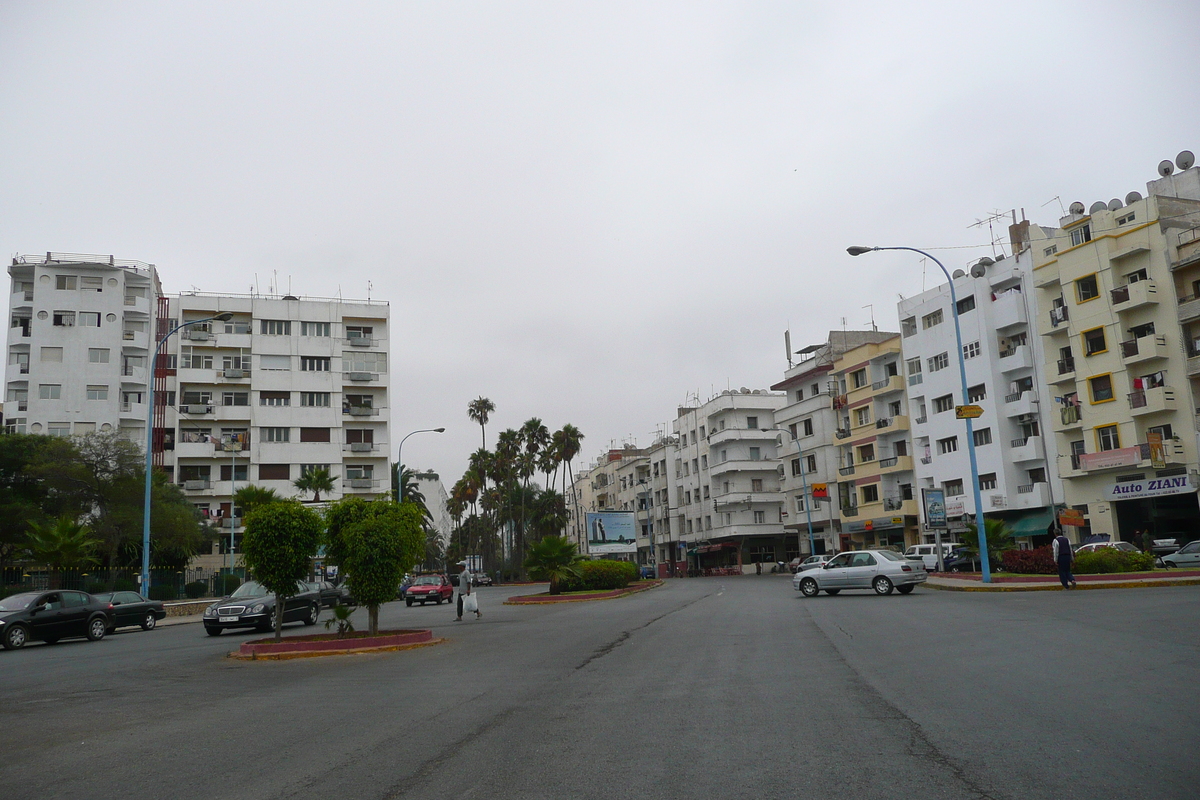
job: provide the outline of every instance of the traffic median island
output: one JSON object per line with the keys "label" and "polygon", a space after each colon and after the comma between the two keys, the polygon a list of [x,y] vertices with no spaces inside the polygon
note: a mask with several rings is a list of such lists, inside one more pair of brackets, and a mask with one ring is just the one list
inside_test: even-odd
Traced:
{"label": "traffic median island", "polygon": [[431,630],[410,629],[381,631],[373,636],[367,633],[354,632],[340,637],[336,634],[323,634],[293,637],[286,637],[277,642],[273,638],[247,641],[241,644],[238,650],[229,653],[229,657],[244,660],[280,660],[337,655],[350,655],[404,650],[443,643],[444,639],[434,637]]}
{"label": "traffic median island", "polygon": [[[949,591],[994,592],[1064,591],[1056,575],[1013,575],[993,576],[992,583],[983,583],[979,573],[959,573],[952,575],[931,575],[924,585],[929,588]],[[1200,571],[1192,570],[1157,570],[1152,573],[1111,573],[1087,575],[1075,575],[1076,582],[1075,589],[1153,588],[1158,587],[1200,585]]]}
{"label": "traffic median island", "polygon": [[661,585],[665,582],[661,580],[636,581],[625,588],[605,591],[585,591],[564,593],[556,595],[552,595],[548,592],[529,595],[521,595],[508,598],[503,604],[508,605],[524,605],[581,602],[615,599],[651,589]]}

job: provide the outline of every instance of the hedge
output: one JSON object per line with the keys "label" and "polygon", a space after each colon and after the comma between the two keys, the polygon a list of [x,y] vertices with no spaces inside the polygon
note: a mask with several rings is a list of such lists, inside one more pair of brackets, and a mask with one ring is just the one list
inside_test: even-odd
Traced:
{"label": "hedge", "polygon": [[150,600],[165,601],[173,601],[177,599],[178,594],[175,586],[168,584],[163,584],[159,585],[152,585],[148,595]]}
{"label": "hedge", "polygon": [[1077,574],[1103,574],[1132,572],[1152,570],[1154,566],[1154,556],[1145,553],[1125,551],[1112,548],[1102,548],[1077,554],[1072,570]]}
{"label": "hedge", "polygon": [[1030,550],[1011,549],[1003,551],[1000,560],[1005,571],[1026,574],[1057,574],[1057,567],[1053,558],[1052,546],[1046,546]]}
{"label": "hedge", "polygon": [[622,588],[638,578],[638,567],[631,562],[602,559],[579,562],[576,567],[579,573],[579,579],[572,578],[563,583],[562,588],[563,592],[582,591],[605,591]]}
{"label": "hedge", "polygon": [[209,590],[208,583],[203,581],[194,581],[186,584],[184,588],[185,595],[190,599],[195,599],[205,597]]}

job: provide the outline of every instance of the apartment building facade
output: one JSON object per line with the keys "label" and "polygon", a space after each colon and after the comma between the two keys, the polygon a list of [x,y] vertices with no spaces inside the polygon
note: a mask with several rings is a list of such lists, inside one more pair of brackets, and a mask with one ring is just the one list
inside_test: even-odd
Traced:
{"label": "apartment building facade", "polygon": [[603,557],[648,563],[650,535],[647,526],[645,484],[651,472],[650,458],[645,450],[629,444],[619,448],[612,448],[600,457],[586,470],[577,475],[575,485],[577,495],[579,531],[576,535],[580,554],[587,554],[587,536],[582,530],[588,512],[622,511],[636,514],[637,554],[610,554]]}
{"label": "apartment building facade", "polygon": [[1156,537],[1200,537],[1196,490],[1198,473],[1194,377],[1198,372],[1188,356],[1197,350],[1192,328],[1200,313],[1193,310],[1200,272],[1195,244],[1200,218],[1200,178],[1195,167],[1147,184],[1148,198],[1132,191],[1123,201],[1073,203],[1057,228],[1029,227],[1039,305],[1038,329],[1053,360],[1046,376],[1059,407],[1054,426],[1067,504],[1073,508],[1068,533],[1080,539],[1096,536],[1132,541],[1137,530],[1149,528]]}
{"label": "apartment building facade", "polygon": [[[979,266],[980,275],[960,274],[954,279],[957,304],[952,301],[949,285],[940,286],[898,303],[914,451],[914,470],[917,488],[944,488],[952,527],[962,528],[976,513],[964,419],[956,419],[955,407],[965,402],[983,408],[983,415],[974,421],[973,438],[977,457],[980,494],[985,515],[1003,520],[1025,546],[1044,543],[1058,503],[1064,499],[1056,468],[1056,448],[1047,417],[1044,348],[1036,327],[1038,310],[1032,284],[1032,254],[1026,249],[987,267]],[[953,316],[961,326],[968,395],[963,401]],[[933,534],[928,531],[923,537],[932,542]]]}

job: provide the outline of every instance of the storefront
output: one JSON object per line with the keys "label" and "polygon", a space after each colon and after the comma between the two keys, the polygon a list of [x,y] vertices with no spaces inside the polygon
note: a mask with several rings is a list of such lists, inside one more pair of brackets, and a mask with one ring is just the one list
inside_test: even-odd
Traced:
{"label": "storefront", "polygon": [[1137,540],[1137,532],[1148,529],[1154,538],[1176,538],[1183,542],[1200,538],[1200,506],[1198,508],[1196,478],[1189,474],[1118,482],[1106,487],[1105,498],[1111,502],[1116,514],[1118,538],[1141,547],[1141,542]]}
{"label": "storefront", "polygon": [[919,536],[916,516],[895,516],[842,523],[842,550],[892,546],[904,550],[908,545],[919,543]]}

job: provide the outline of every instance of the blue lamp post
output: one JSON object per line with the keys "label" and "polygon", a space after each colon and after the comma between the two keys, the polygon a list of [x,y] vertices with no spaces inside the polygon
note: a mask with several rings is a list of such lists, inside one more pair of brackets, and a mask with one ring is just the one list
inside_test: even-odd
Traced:
{"label": "blue lamp post", "polygon": [[[957,310],[957,297],[952,277],[944,265],[934,256],[926,252],[915,248],[899,246],[893,247],[868,247],[853,246],[846,249],[852,257],[873,251],[898,250],[915,252],[932,260],[943,272],[949,284],[951,299],[951,313],[953,317],[957,344],[957,359],[959,367],[963,405],[969,404],[968,386],[966,377],[961,330]],[[982,582],[991,583],[991,576],[983,514],[976,451],[973,433],[972,418],[966,418],[966,439],[971,471],[971,478],[981,565]]]}
{"label": "blue lamp post", "polygon": [[148,389],[147,396],[148,404],[146,449],[145,454],[145,476],[143,522],[143,546],[141,580],[141,591],[148,597],[149,591],[150,532],[151,518],[152,468],[155,396],[154,388],[157,358],[162,347],[172,334],[184,328],[212,321],[228,321],[234,316],[226,311],[210,317],[186,322],[176,326],[158,340],[150,361],[147,385]]}

